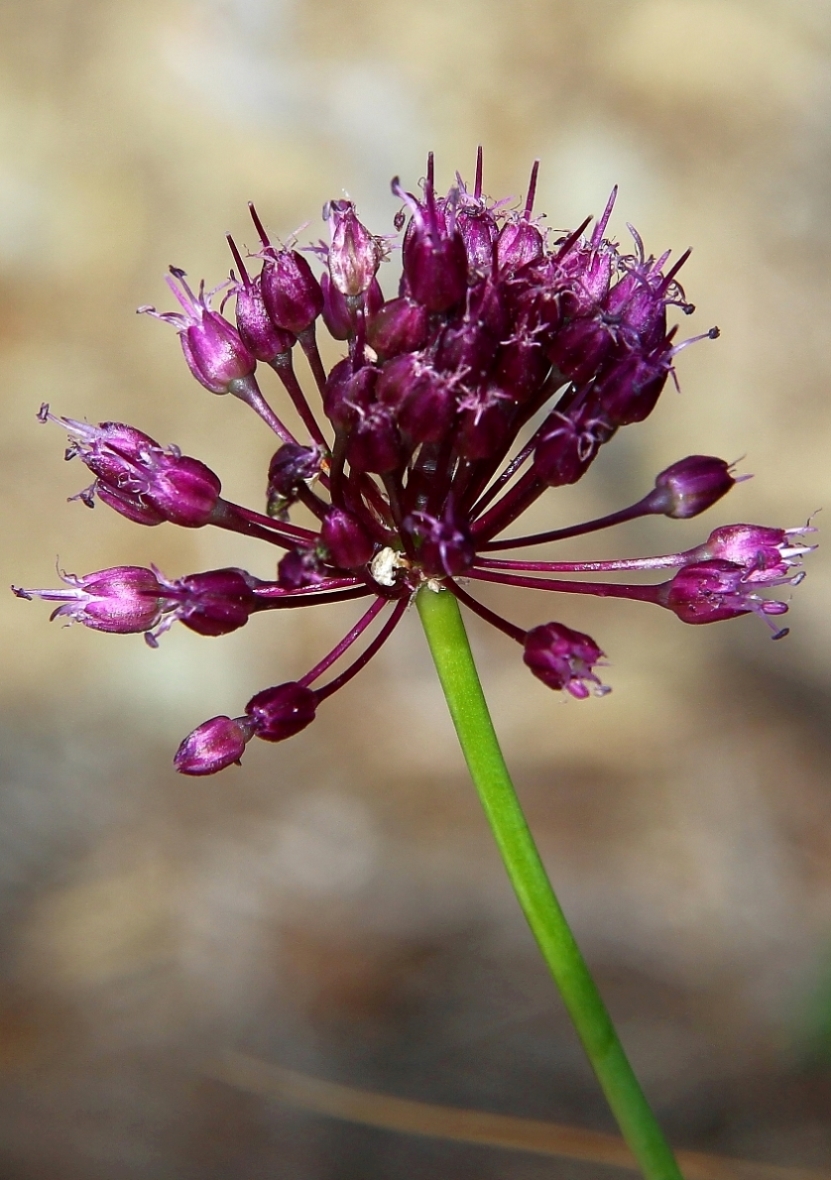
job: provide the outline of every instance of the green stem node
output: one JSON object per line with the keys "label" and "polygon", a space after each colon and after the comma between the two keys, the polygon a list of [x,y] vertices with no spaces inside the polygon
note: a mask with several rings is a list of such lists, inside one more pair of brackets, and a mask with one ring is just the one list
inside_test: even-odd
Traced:
{"label": "green stem node", "polygon": [[638,1083],[607,1010],[551,886],[506,767],[481,686],[457,600],[450,591],[424,588],[417,594],[416,604],[462,750],[516,895],[622,1133],[647,1180],[683,1180],[675,1158]]}

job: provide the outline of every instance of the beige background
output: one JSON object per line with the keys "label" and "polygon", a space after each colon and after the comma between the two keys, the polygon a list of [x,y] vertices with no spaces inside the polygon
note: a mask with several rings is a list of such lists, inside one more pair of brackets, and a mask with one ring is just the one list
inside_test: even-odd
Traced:
{"label": "beige background", "polygon": [[[580,486],[548,497],[535,519],[556,523],[614,509],[647,491],[656,471],[690,452],[722,455],[756,474],[703,521],[651,523],[573,547],[575,554],[619,556],[689,545],[731,519],[795,526],[829,501],[831,4],[818,0],[527,0],[415,4],[318,0],[7,0],[0,8],[0,370],[3,374],[2,551],[5,583],[52,585],[56,557],[72,572],[153,560],[172,576],[234,562],[269,577],[273,554],[211,533],[134,527],[105,508],[66,504],[87,473],[61,461],[63,436],[34,420],[41,400],[68,416],[124,420],[209,462],[232,498],[259,505],[272,441],[252,415],[191,381],[171,330],[132,313],[143,302],[168,306],[162,275],[171,261],[213,284],[227,273],[225,230],[252,246],[244,202],[253,198],[274,233],[319,237],[322,202],[347,190],[377,232],[391,230],[390,176],[415,184],[432,147],[443,186],[485,146],[487,192],[521,195],[533,157],[542,158],[538,205],[557,229],[600,211],[613,182],[622,186],[613,232],[633,221],[652,250],[695,248],[683,276],[698,332],[718,322],[723,336],[680,357],[681,396],[669,388],[649,422],[620,433]],[[203,782],[177,778],[169,763],[180,737],[206,716],[238,710],[255,689],[299,675],[342,634],[355,608],[263,618],[219,641],[175,629],[153,653],[139,639],[49,627],[44,606],[1,598],[4,658],[0,864],[3,921],[0,966],[0,1170],[8,1177],[386,1177],[595,1177],[598,1169],[396,1137],[303,1116],[204,1079],[209,1060],[228,1045],[323,1076],[404,1095],[609,1129],[610,1123],[518,916],[462,768],[415,617],[409,615],[382,656],[293,743],[248,749],[243,769]],[[564,704],[527,675],[512,644],[471,624],[500,732],[546,858],[647,1088],[677,1143],[782,1163],[825,1164],[831,1157],[831,795],[828,774],[828,557],[820,551],[793,602],[790,638],[775,645],[755,618],[696,630],[644,605],[492,595],[522,623],[556,618],[593,634],[610,657],[608,699]]]}

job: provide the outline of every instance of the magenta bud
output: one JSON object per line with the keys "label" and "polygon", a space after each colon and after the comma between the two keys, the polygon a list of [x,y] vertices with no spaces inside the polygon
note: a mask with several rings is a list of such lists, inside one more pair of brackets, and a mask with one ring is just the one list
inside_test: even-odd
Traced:
{"label": "magenta bud", "polygon": [[410,534],[418,551],[419,566],[429,575],[440,577],[445,575],[453,577],[462,574],[472,565],[476,555],[475,546],[466,520],[451,501],[446,506],[441,517],[436,517],[424,512],[415,512],[405,519],[403,528]]}
{"label": "magenta bud", "polygon": [[366,365],[354,372],[351,360],[347,358],[335,365],[329,374],[323,394],[323,405],[325,414],[337,431],[349,430],[359,416],[367,410],[374,398],[376,385],[380,371],[372,365]]}
{"label": "magenta bud", "polygon": [[367,337],[370,345],[380,357],[385,358],[415,351],[423,345],[427,337],[428,321],[427,309],[423,305],[405,297],[401,297],[383,304],[378,311],[370,316]]}
{"label": "magenta bud", "polygon": [[252,724],[257,737],[274,742],[289,738],[308,726],[315,718],[317,703],[317,693],[297,682],[289,682],[262,691],[254,696],[246,705],[246,714]]}
{"label": "magenta bud", "polygon": [[305,258],[295,250],[270,251],[267,255],[260,278],[262,296],[272,324],[297,336],[311,326],[323,309],[323,294],[320,286]]}
{"label": "magenta bud", "polygon": [[146,500],[161,512],[167,521],[186,527],[201,527],[209,521],[218,503],[221,487],[220,479],[201,461],[189,457],[166,454],[147,490],[144,494]]}
{"label": "magenta bud", "polygon": [[219,314],[210,309],[211,294],[205,295],[204,283],[200,283],[198,296],[187,284],[185,271],[171,266],[167,283],[184,311],[160,313],[151,307],[143,307],[138,310],[163,320],[176,327],[186,361],[192,373],[200,383],[215,394],[231,393],[233,384],[251,376],[256,366],[256,359],[244,343],[238,331]]}
{"label": "magenta bud", "polygon": [[402,460],[402,444],[393,411],[386,405],[375,403],[357,417],[348,435],[346,457],[350,465],[357,471],[380,474],[394,470]]}
{"label": "magenta bud", "polygon": [[405,199],[413,215],[404,239],[402,252],[406,285],[413,298],[432,312],[444,312],[462,301],[467,289],[467,254],[463,237],[449,219],[438,209],[432,186],[429,181],[425,185],[425,199],[422,204],[409,194],[404,193],[396,178],[393,182],[393,192]]}
{"label": "magenta bud", "polygon": [[609,247],[589,247],[582,245],[573,249],[564,257],[556,259],[557,271],[568,284],[562,292],[561,300],[563,314],[574,317],[592,315],[604,301],[609,291],[614,267],[617,260],[616,251]]}
{"label": "magenta bud", "polygon": [[328,268],[333,286],[344,296],[358,296],[368,290],[385,255],[383,242],[371,234],[357,217],[353,203],[347,200],[333,200],[324,209],[324,219],[328,220],[331,236],[331,244],[328,254]]}
{"label": "magenta bud", "polygon": [[406,353],[392,359],[383,366],[377,389],[378,400],[393,410],[401,432],[411,443],[438,442],[443,438],[453,422],[456,408],[455,380],[446,374],[438,373],[419,354]]}
{"label": "magenta bud", "polygon": [[259,605],[253,590],[258,581],[244,571],[236,568],[228,568],[190,575],[178,580],[174,585],[182,594],[182,602],[176,613],[183,624],[201,635],[216,636],[231,633],[246,624],[250,615]]}
{"label": "magenta bud", "polygon": [[377,383],[376,394],[377,400],[397,412],[406,401],[427,368],[424,357],[421,353],[405,352],[388,360],[381,368]]}
{"label": "magenta bud", "polygon": [[567,691],[577,699],[585,699],[592,692],[600,696],[609,691],[600,681],[593,671],[594,666],[603,658],[603,653],[590,637],[557,623],[552,622],[532,629],[527,632],[524,643],[524,662],[538,678],[550,688]]}
{"label": "magenta bud", "polygon": [[98,427],[71,419],[60,418],[49,415],[49,419],[66,428],[72,439],[65,456],[68,460],[78,456],[98,479],[116,486],[121,486],[130,480],[135,470],[152,466],[164,449],[149,436],[125,424],[110,422],[101,423]]}
{"label": "magenta bud", "polygon": [[355,317],[347,302],[346,298],[333,284],[328,273],[324,272],[320,280],[323,299],[322,317],[329,334],[336,340],[347,340],[354,331]]}
{"label": "magenta bud", "polygon": [[328,551],[331,562],[342,569],[356,569],[366,564],[372,557],[374,550],[373,541],[357,518],[352,514],[336,507],[331,507],[323,520],[320,533],[322,542]]}
{"label": "magenta bud", "polygon": [[237,330],[217,313],[207,312],[199,324],[190,327],[179,336],[185,358],[192,373],[202,385],[215,394],[229,393],[232,383],[248,376],[254,371],[256,363],[254,357],[244,344]]}
{"label": "magenta bud", "polygon": [[456,440],[459,453],[469,460],[487,459],[497,455],[509,439],[513,420],[513,405],[507,393],[496,386],[490,386],[484,389],[476,390],[460,399]]}
{"label": "magenta bud", "polygon": [[443,312],[458,304],[464,297],[467,280],[467,257],[462,237],[457,233],[434,242],[429,238],[415,236],[412,245],[405,258],[405,271],[412,297],[422,304],[431,312]]}
{"label": "magenta bud", "polygon": [[166,605],[166,591],[153,570],[142,567],[118,566],[80,576],[60,573],[66,587],[54,589],[15,589],[16,596],[62,603],[53,612],[51,618],[63,618],[70,622],[79,622],[92,629],[110,633],[136,633],[149,631],[159,620]]}
{"label": "magenta bud", "polygon": [[499,233],[499,228],[494,217],[486,209],[477,207],[475,203],[468,208],[463,207],[456,213],[456,226],[464,242],[470,274],[489,277],[493,271],[494,261],[494,246]]}
{"label": "magenta bud", "polygon": [[578,481],[585,473],[596,457],[601,445],[611,438],[616,431],[601,414],[588,403],[579,408],[573,408],[562,413],[558,411],[552,413],[536,447],[534,458],[534,471],[550,487],[570,485]]}
{"label": "magenta bud", "polygon": [[213,774],[240,760],[253,731],[248,718],[232,719],[226,716],[220,716],[208,720],[193,731],[182,741],[174,757],[174,766],[177,771],[187,775],[196,776]]}
{"label": "magenta bud", "polygon": [[658,475],[655,481],[655,489],[648,498],[651,511],[676,519],[692,518],[709,508],[725,495],[737,482],[730,472],[730,465],[725,461],[716,457],[693,455],[676,462]]}
{"label": "magenta bud", "polygon": [[278,584],[282,589],[293,590],[318,585],[332,576],[332,571],[327,569],[321,556],[315,548],[302,548],[298,547],[289,551],[282,557],[277,566]]}
{"label": "magenta bud", "polygon": [[643,347],[651,348],[666,335],[666,300],[660,275],[654,274],[646,263],[641,266],[627,274],[611,288],[604,302],[604,310],[619,326],[618,330],[624,339],[634,339]]}
{"label": "magenta bud", "polygon": [[415,383],[399,408],[397,419],[399,428],[406,439],[413,444],[440,442],[445,438],[453,423],[456,412],[456,394],[454,381],[446,376],[431,369],[426,369]]}
{"label": "magenta bud", "polygon": [[309,484],[320,472],[321,453],[317,447],[305,447],[296,443],[285,443],[277,450],[271,460],[268,473],[267,502],[268,510],[271,515],[277,515],[296,499],[303,486]]}
{"label": "magenta bud", "polygon": [[612,348],[612,338],[609,328],[601,320],[591,317],[572,320],[557,332],[547,349],[549,359],[558,366],[561,372],[577,384],[582,384],[594,376]]}
{"label": "magenta bud", "polygon": [[597,395],[609,420],[617,427],[642,421],[652,412],[667,380],[670,364],[667,352],[659,353],[655,356],[644,356],[634,353],[619,361],[604,373],[597,386]]}
{"label": "magenta bud", "polygon": [[514,272],[542,257],[544,250],[544,238],[540,230],[531,222],[523,218],[515,221],[506,223],[499,232],[495,245],[496,264],[500,272],[507,273]]}
{"label": "magenta bud", "polygon": [[437,366],[447,371],[463,372],[472,384],[479,381],[486,375],[490,368],[498,348],[498,340],[476,316],[466,317],[457,325],[447,328],[442,337],[436,360]]}
{"label": "magenta bud", "polygon": [[497,356],[494,371],[496,383],[516,402],[524,402],[539,390],[551,367],[543,349],[538,340],[529,333],[523,333],[501,347]]}
{"label": "magenta bud", "polygon": [[239,284],[236,289],[236,306],[235,311],[238,330],[242,341],[256,359],[268,363],[290,352],[296,339],[293,334],[275,325],[268,314],[262,295],[259,276],[252,281]]}

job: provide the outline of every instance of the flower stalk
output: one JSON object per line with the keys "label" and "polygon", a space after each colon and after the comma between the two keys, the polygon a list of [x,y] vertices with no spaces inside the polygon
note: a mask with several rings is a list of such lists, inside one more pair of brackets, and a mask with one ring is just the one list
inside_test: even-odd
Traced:
{"label": "flower stalk", "polygon": [[572,933],[546,873],[503,758],[472,655],[464,624],[455,596],[443,589],[436,593],[425,587],[416,597],[417,608],[460,743],[467,764],[517,898],[622,1133],[647,1180],[683,1180],[679,1167],[632,1069],[609,1014]]}

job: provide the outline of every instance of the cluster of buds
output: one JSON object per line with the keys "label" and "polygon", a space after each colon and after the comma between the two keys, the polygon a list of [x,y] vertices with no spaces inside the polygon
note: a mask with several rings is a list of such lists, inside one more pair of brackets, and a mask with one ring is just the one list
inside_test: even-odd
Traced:
{"label": "cluster of buds", "polygon": [[[692,518],[718,502],[738,481],[729,463],[711,456],[689,455],[658,474],[653,489],[633,505],[598,519],[530,535],[504,535],[547,489],[577,482],[619,428],[644,420],[653,410],[681,349],[717,330],[677,343],[667,311],[693,312],[676,277],[687,256],[648,256],[635,230],[630,254],[606,236],[616,191],[591,231],[590,220],[553,239],[533,213],[537,163],[522,207],[483,197],[481,149],[472,189],[459,177],[445,197],[435,190],[432,158],[418,194],[393,181],[403,266],[397,294],[386,299],[377,276],[393,240],[369,233],[349,200],[332,201],[323,209],[331,241],[308,248],[323,264],[320,278],[295,245],[273,245],[252,205],[260,249],[247,262],[229,236],[234,263],[218,312],[201,284],[196,295],[176,267],[168,280],[182,311],[142,310],[175,326],[190,372],[211,393],[231,393],[256,411],[280,440],[268,471],[263,513],[222,499],[220,480],[207,466],[119,422],[94,426],[40,412],[70,433],[69,457],[79,457],[96,479],[79,497],[91,507],[96,497],[136,523],[218,527],[252,536],[283,551],[272,582],[229,568],[167,581],[156,568],[118,567],[81,577],[65,575],[63,589],[15,591],[59,603],[54,615],[107,632],[143,632],[152,645],[176,619],[205,636],[230,633],[264,610],[368,597],[371,604],[340,643],[300,679],[257,692],[239,717],[214,717],[188,735],[175,757],[177,770],[206,775],[238,761],[252,736],[279,742],[309,725],[322,701],[353,678],[388,638],[417,591],[449,593],[523,647],[525,665],[545,684],[579,699],[608,691],[595,673],[604,656],[592,638],[554,621],[524,631],[468,593],[479,582],[652,602],[697,625],[755,612],[783,636],[774,620],[789,608],[761,591],[800,581],[799,559],[809,550],[800,531],[741,524],[718,528],[697,548],[659,557],[583,562],[504,560],[495,554],[595,532],[646,515]],[[258,363],[272,367],[289,396],[301,431],[279,419],[255,378]],[[651,585],[584,580],[573,575],[667,569],[670,580]],[[327,373],[315,336],[319,321],[346,350]],[[294,370],[296,345],[305,357],[315,389],[310,398]],[[319,681],[361,639],[360,653],[327,683]],[[316,528],[290,523],[295,504],[309,510]],[[521,446],[516,441],[530,421],[540,422]],[[235,324],[222,313],[234,297]]]}

